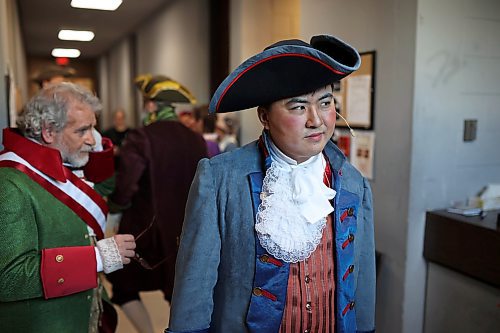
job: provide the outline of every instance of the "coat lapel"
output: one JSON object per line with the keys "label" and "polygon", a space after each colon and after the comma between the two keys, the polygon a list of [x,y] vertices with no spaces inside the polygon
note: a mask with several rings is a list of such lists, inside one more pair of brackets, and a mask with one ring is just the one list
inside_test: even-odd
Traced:
{"label": "coat lapel", "polygon": [[[252,294],[249,309],[247,315],[247,325],[249,332],[255,333],[260,332],[277,332],[281,324],[286,298],[289,270],[289,264],[273,257],[261,246],[256,233],[255,236],[256,251],[255,264],[255,274]],[[250,173],[249,178],[253,204],[253,216],[255,217],[261,201],[260,196],[264,176],[263,172]]]}

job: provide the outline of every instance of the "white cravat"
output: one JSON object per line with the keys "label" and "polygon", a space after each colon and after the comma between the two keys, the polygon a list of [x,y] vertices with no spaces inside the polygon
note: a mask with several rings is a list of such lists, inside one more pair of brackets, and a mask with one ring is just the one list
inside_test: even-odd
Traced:
{"label": "white cravat", "polygon": [[257,221],[255,227],[261,245],[272,255],[287,262],[297,262],[308,258],[320,242],[323,230],[326,224],[326,216],[332,212],[333,208],[329,201],[334,198],[336,192],[324,184],[323,180],[326,163],[324,156],[320,153],[299,164],[279,150],[267,135],[264,136],[272,162],[264,177],[261,197],[262,201],[258,208]]}

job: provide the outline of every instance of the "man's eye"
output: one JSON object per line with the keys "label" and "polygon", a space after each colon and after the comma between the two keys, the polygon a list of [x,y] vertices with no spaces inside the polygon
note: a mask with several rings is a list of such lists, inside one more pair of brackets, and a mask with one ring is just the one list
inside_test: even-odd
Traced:
{"label": "man's eye", "polygon": [[298,106],[294,106],[290,109],[295,110],[305,110],[305,106],[303,105],[296,105]]}
{"label": "man's eye", "polygon": [[323,107],[327,107],[331,105],[333,103],[330,101],[323,101],[322,103],[321,101],[321,106]]}

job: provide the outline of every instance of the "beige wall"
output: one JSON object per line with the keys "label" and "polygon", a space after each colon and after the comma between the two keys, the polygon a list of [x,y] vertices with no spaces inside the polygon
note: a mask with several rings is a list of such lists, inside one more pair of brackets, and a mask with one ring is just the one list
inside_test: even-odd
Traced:
{"label": "beige wall", "polygon": [[177,80],[191,90],[200,103],[209,103],[209,35],[208,0],[174,0],[164,10],[151,20],[143,25],[137,32],[137,74],[145,73],[162,74]]}
{"label": "beige wall", "polygon": [[129,38],[123,40],[104,56],[100,58],[98,65],[100,88],[100,96],[103,106],[103,112],[100,118],[100,123],[102,130],[112,126],[112,112],[119,108],[124,110],[126,115],[126,119],[129,126],[135,127],[138,122],[134,102],[134,91],[132,82],[133,78],[133,64],[131,56],[132,52],[131,43]]}
{"label": "beige wall", "polygon": [[[26,65],[24,48],[21,35],[19,19],[16,2],[13,0],[0,0],[0,78],[1,82],[0,87],[2,91],[0,94],[0,124],[3,127],[7,126],[7,113],[9,107],[12,119],[15,115],[26,101],[27,97]],[[4,75],[10,75],[11,83],[13,88],[10,100],[14,102],[7,107],[7,96],[5,93],[5,84]]]}
{"label": "beige wall", "polygon": [[[232,0],[231,5],[230,28],[230,68],[232,70],[245,60],[278,40],[294,38],[299,38],[300,26],[300,0]],[[261,133],[262,127],[257,117],[255,108],[248,110],[242,111],[238,113],[242,124],[241,131],[241,143],[244,144],[255,140]]]}

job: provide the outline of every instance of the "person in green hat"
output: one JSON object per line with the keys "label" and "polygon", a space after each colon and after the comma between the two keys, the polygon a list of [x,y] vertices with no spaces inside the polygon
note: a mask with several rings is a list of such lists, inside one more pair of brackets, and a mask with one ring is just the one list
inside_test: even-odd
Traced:
{"label": "person in green hat", "polygon": [[152,332],[151,322],[139,295],[139,291],[161,290],[166,300],[170,301],[172,294],[175,262],[188,192],[199,160],[207,156],[206,144],[202,136],[194,132],[179,122],[175,112],[175,103],[195,103],[196,100],[189,90],[176,81],[165,76],[141,75],[136,80],[136,84],[142,93],[144,101],[144,109],[147,113],[143,127],[129,131],[121,149],[119,166],[116,173],[116,187],[108,202],[113,210],[121,210],[123,214],[118,233],[130,233],[136,236],[138,258],[122,272],[116,272],[108,276],[113,285],[113,294],[112,301],[120,306],[137,329],[141,332]]}

